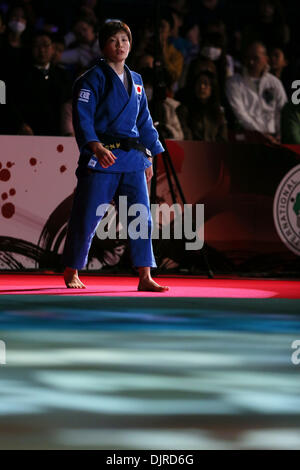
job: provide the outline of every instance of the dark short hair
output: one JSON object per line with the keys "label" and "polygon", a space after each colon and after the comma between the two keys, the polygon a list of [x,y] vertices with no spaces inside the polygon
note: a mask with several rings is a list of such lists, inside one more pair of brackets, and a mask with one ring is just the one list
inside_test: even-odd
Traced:
{"label": "dark short hair", "polygon": [[276,49],[278,49],[282,51],[286,59],[287,58],[288,58],[290,54],[290,49],[286,45],[278,44],[276,44],[275,42],[271,44],[268,49],[268,53],[269,55]]}
{"label": "dark short hair", "polygon": [[37,30],[33,35],[31,39],[32,46],[34,45],[36,40],[40,37],[48,37],[50,40],[52,44],[53,42],[53,37],[52,33],[50,33],[46,31],[42,30]]}
{"label": "dark short hair", "polygon": [[96,33],[97,31],[97,23],[94,19],[94,18],[85,14],[80,14],[74,19],[73,24],[73,29],[77,23],[82,22],[86,23],[87,24],[93,28]]}
{"label": "dark short hair", "polygon": [[132,35],[130,29],[127,24],[123,22],[120,20],[110,20],[108,21],[107,21],[100,27],[99,32],[99,45],[101,50],[103,50],[108,39],[112,36],[122,31],[125,32],[128,38],[131,47],[132,43]]}
{"label": "dark short hair", "polygon": [[268,54],[266,46],[262,41],[258,40],[254,40],[254,41],[249,42],[246,46],[243,52],[244,57],[246,55],[247,55],[250,49],[255,46],[259,46],[264,50],[264,54],[267,56]]}

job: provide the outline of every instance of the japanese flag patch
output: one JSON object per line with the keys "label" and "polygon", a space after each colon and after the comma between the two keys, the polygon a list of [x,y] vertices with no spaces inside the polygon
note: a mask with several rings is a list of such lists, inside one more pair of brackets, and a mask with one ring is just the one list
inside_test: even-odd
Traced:
{"label": "japanese flag patch", "polygon": [[90,98],[91,91],[87,89],[81,89],[79,93],[78,100],[79,101],[85,102],[88,103]]}
{"label": "japanese flag patch", "polygon": [[142,94],[142,85],[138,84],[135,84],[136,92],[139,96],[140,95]]}

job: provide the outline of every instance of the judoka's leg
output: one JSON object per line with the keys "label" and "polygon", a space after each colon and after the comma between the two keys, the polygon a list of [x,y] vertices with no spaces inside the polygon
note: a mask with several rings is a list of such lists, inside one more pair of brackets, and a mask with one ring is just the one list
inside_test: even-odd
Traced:
{"label": "judoka's leg", "polygon": [[[156,266],[153,250],[151,237],[152,227],[152,221],[147,183],[144,170],[136,172],[124,173],[120,181],[119,187],[117,191],[115,200],[118,206],[118,196],[127,196],[127,206],[128,210],[133,204],[139,204],[143,206],[142,211],[132,215],[128,215],[128,233],[131,256],[134,266],[138,268],[140,279],[138,290],[143,290],[161,292],[168,290],[168,287],[158,285],[151,277],[150,268]],[[136,226],[131,225],[138,216],[140,221],[140,226],[138,231]],[[133,237],[132,229],[144,236],[137,238]]]}
{"label": "judoka's leg", "polygon": [[78,171],[78,181],[75,193],[74,198],[63,255],[63,262],[66,267],[64,275],[67,287],[73,287],[77,288],[84,287],[78,277],[78,269],[82,269],[87,264],[88,253],[97,227],[102,217],[96,215],[97,209],[100,204],[109,204],[113,197],[119,182],[121,174],[115,173],[103,173],[86,169]]}

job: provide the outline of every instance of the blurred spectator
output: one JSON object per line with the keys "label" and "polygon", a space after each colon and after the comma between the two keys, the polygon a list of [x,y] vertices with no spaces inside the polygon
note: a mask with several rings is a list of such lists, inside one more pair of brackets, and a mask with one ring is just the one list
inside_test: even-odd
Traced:
{"label": "blurred spectator", "polygon": [[285,104],[282,110],[281,117],[281,126],[282,144],[295,144],[300,145],[300,104],[296,105],[291,102]]}
{"label": "blurred spectator", "polygon": [[211,73],[217,80],[217,71],[214,62],[210,60],[200,56],[192,61],[188,69],[184,87],[179,90],[176,94],[176,98],[181,102],[185,102],[188,98],[191,84],[195,83],[195,79],[202,71]]}
{"label": "blurred spectator", "polygon": [[170,75],[172,79],[173,83],[178,82],[183,70],[183,56],[169,41],[171,30],[174,25],[172,17],[166,15],[161,19],[160,28],[160,40],[164,65]]}
{"label": "blurred spectator", "polygon": [[27,29],[27,20],[24,8],[18,4],[7,11],[7,24],[1,40],[2,44],[0,51],[0,58],[1,64],[6,64],[3,68],[3,76],[8,88],[8,95],[12,94],[16,87],[17,80],[20,72],[24,67],[30,56],[28,47],[27,46],[30,36],[30,34]]}
{"label": "blurred spectator", "polygon": [[205,71],[209,72],[215,76],[217,79],[217,70],[215,64],[212,60],[200,56],[192,62],[189,69],[188,79],[188,83],[194,83],[194,79],[200,72]]}
{"label": "blurred spectator", "polygon": [[32,30],[34,27],[37,20],[36,7],[36,1],[34,0],[18,0],[17,2],[13,2],[17,5],[21,6],[24,10],[27,21],[27,25],[28,29]]}
{"label": "blurred spectator", "polygon": [[17,4],[8,11],[7,18],[7,23],[6,36],[7,46],[11,48],[20,48],[24,47],[29,40],[30,36],[30,33],[28,33],[27,24],[27,16],[25,10],[21,4]]}
{"label": "blurred spectator", "polygon": [[204,58],[208,59],[214,62],[216,68],[218,81],[220,92],[220,99],[223,106],[225,106],[226,102],[225,93],[225,84],[227,78],[233,75],[234,71],[234,65],[232,57],[226,53],[226,38],[225,34],[220,31],[207,32],[204,36],[200,51],[200,56]]}
{"label": "blurred spectator", "polygon": [[185,37],[187,41],[187,50],[185,56],[185,63],[188,64],[195,58],[196,58],[199,53],[200,46],[200,42],[201,38],[199,25],[195,23],[196,24],[191,24],[190,26],[185,29]]}
{"label": "blurred spectator", "polygon": [[24,122],[25,122],[34,135],[61,135],[61,116],[62,106],[71,96],[71,82],[66,71],[59,67],[50,63],[54,53],[53,43],[49,34],[43,32],[36,35],[33,41],[32,54],[33,58],[32,63],[28,65],[22,72],[22,76],[19,85],[18,101],[17,103]]}
{"label": "blurred spectator", "polygon": [[154,64],[155,42],[153,26],[149,18],[147,18],[144,24],[139,26],[135,34],[134,38],[133,47],[128,58],[127,62],[128,66],[134,70],[140,70],[144,68],[150,67],[152,68]]}
{"label": "blurred spectator", "polygon": [[224,23],[217,21],[219,22],[210,23],[207,27],[199,49],[199,54],[189,65],[188,70],[183,71],[185,79],[184,84],[188,86],[189,84],[193,82],[193,77],[198,74],[199,70],[198,63],[202,68],[203,61],[210,62],[210,70],[217,75],[220,97],[220,99],[222,106],[226,106],[225,84],[226,78],[232,75],[234,71],[234,63],[232,57],[226,53],[226,46],[227,42]]}
{"label": "blurred spectator", "polygon": [[67,48],[70,43],[74,42],[76,38],[71,30],[75,20],[79,17],[93,17],[95,20],[100,18],[101,14],[100,9],[97,5],[97,1],[73,0],[61,1],[63,0],[34,0],[35,7],[37,12],[38,19],[35,26],[36,30],[42,30],[49,33],[58,33],[61,35],[66,36],[66,40],[65,44]]}
{"label": "blurred spectator", "polygon": [[91,21],[97,22],[101,19],[99,17],[100,15],[98,1],[99,0],[81,0],[80,3],[81,5],[79,9],[79,16],[81,16],[90,17]]}
{"label": "blurred spectator", "polygon": [[[227,53],[228,42],[225,23],[221,21],[215,21],[207,25],[205,32],[204,40],[204,44],[211,42],[212,48],[214,45],[222,49],[220,56],[220,61],[215,58],[216,62],[217,71],[221,66],[221,58],[224,57],[222,67],[224,73],[218,72],[219,80],[230,77],[234,74],[234,60],[232,56]],[[208,53],[208,58],[212,59],[211,58]]]}
{"label": "blurred spectator", "polygon": [[56,65],[62,65],[61,62],[61,56],[65,49],[64,39],[58,35],[51,35],[52,39],[53,49],[53,54],[51,62]]}
{"label": "blurred spectator", "polygon": [[283,72],[286,67],[288,63],[286,57],[285,58],[285,53],[281,47],[272,47],[269,53],[270,63],[270,72],[274,75],[279,79],[281,79]]}
{"label": "blurred spectator", "polygon": [[73,29],[77,41],[70,45],[68,49],[62,52],[60,60],[63,64],[76,66],[78,68],[87,67],[91,66],[96,59],[100,56],[100,50],[96,33],[96,24],[90,18],[82,17],[75,21]]}
{"label": "blurred spectator", "polygon": [[262,43],[256,42],[248,46],[245,55],[245,68],[242,74],[236,74],[227,80],[227,95],[229,103],[240,127],[245,130],[252,131],[256,131],[263,134],[266,139],[272,143],[277,143],[280,136],[280,116],[281,110],[287,100],[286,94],[280,80],[268,72],[268,58],[265,47]]}
{"label": "blurred spectator", "polygon": [[175,9],[181,16],[185,16],[188,12],[189,10],[189,6],[190,0],[168,0],[168,5],[171,9]]}
{"label": "blurred spectator", "polygon": [[290,41],[290,31],[285,19],[285,15],[280,0],[258,0],[257,9],[257,17],[254,23],[247,25],[243,32],[243,41],[245,48],[249,44],[255,41],[263,42],[267,48],[276,45],[284,46]]}
{"label": "blurred spectator", "polygon": [[194,78],[194,83],[190,84],[190,93],[185,103],[178,107],[177,111],[183,130],[185,139],[192,140],[197,140],[209,142],[223,142],[227,141],[227,127],[224,113],[220,105],[218,93],[218,86],[216,78],[214,74],[207,71],[198,73],[200,74]]}
{"label": "blurred spectator", "polygon": [[[180,103],[172,97],[172,79],[166,70],[159,71],[159,76],[155,77],[155,72],[152,68],[147,68],[140,71],[142,76],[146,94],[148,101],[150,110],[152,111],[154,119],[159,122],[159,130],[164,138],[172,139],[183,140],[184,136],[180,122],[178,117],[176,111]],[[152,99],[155,95],[156,102]],[[156,85],[157,89],[153,90]]]}
{"label": "blurred spectator", "polygon": [[190,63],[198,57],[200,49],[200,30],[198,24],[192,24],[187,27],[183,29],[185,36],[187,47],[185,54],[184,60],[183,71],[179,81],[178,87],[179,89],[184,87],[187,81],[187,77],[190,65]]}
{"label": "blurred spectator", "polygon": [[272,47],[269,53],[270,65],[270,72],[279,79],[280,79],[285,89],[285,90],[289,99],[292,93],[292,88],[291,86],[295,76],[297,76],[296,72],[295,67],[290,65],[284,47]]}
{"label": "blurred spectator", "polygon": [[226,36],[224,31],[209,31],[204,35],[202,45],[200,51],[200,55],[205,58],[212,60],[215,64],[217,69],[218,76],[220,83],[224,83],[225,79],[233,75],[234,71],[234,64],[233,60],[231,56],[227,54],[226,47]]}
{"label": "blurred spectator", "polygon": [[134,69],[137,71],[147,68],[153,68],[154,66],[154,59],[153,55],[145,53],[146,54],[140,55],[142,56],[137,57],[135,62]]}
{"label": "blurred spectator", "polygon": [[[86,19],[89,23],[90,24],[94,26],[95,32],[97,28],[98,30],[98,26],[100,19],[100,17],[97,18],[97,16],[91,5],[89,7],[87,4],[84,0],[79,2],[82,4],[77,11],[75,18],[75,19],[72,23],[73,26],[70,31],[68,31],[64,38],[65,40],[65,44],[66,48],[67,48],[76,42],[77,38],[75,33],[74,30],[74,25],[78,19],[82,19],[82,18]],[[98,3],[96,2],[91,2],[94,3]]]}
{"label": "blurred spectator", "polygon": [[219,20],[224,21],[224,0],[191,0],[191,9],[192,9],[191,13],[193,18],[197,20],[197,21],[200,26],[200,30],[204,29],[206,26],[208,24]]}
{"label": "blurred spectator", "polygon": [[153,67],[154,61],[163,66],[168,72],[171,77],[173,83],[173,87],[176,89],[183,70],[183,56],[170,42],[171,31],[174,25],[174,22],[171,14],[167,10],[163,10],[161,15],[161,19],[159,27],[160,32],[158,50],[155,50],[156,42],[153,25],[146,21],[146,23],[138,32],[136,41],[134,41],[134,47],[128,63],[134,70],[140,70],[146,66]]}
{"label": "blurred spectator", "polygon": [[188,53],[189,45],[189,44],[187,40],[180,35],[180,30],[183,24],[183,18],[181,13],[175,9],[171,9],[171,13],[173,20],[173,26],[171,29],[169,41],[170,45],[171,44],[184,56],[184,60]]}

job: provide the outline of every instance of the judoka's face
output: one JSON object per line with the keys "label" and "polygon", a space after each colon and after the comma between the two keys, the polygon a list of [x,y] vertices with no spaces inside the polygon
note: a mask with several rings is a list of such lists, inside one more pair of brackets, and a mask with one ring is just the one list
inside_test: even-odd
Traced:
{"label": "judoka's face", "polygon": [[120,62],[125,61],[129,53],[130,49],[130,43],[126,33],[121,31],[108,38],[105,44],[103,51],[104,56],[109,60],[113,62]]}

